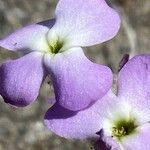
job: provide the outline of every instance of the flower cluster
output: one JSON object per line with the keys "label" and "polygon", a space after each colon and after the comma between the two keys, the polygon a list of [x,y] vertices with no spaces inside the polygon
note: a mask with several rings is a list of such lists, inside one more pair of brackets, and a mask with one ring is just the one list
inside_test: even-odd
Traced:
{"label": "flower cluster", "polygon": [[120,65],[117,86],[117,94],[114,94],[111,90],[113,78],[113,74],[107,66],[96,64],[87,59],[81,47],[89,46],[101,43],[114,37],[118,32],[120,25],[120,20],[116,11],[109,7],[104,0],[76,0],[59,0],[56,9],[55,16],[53,19],[33,24],[18,30],[4,39],[0,40],[0,46],[12,51],[21,51],[24,55],[23,57],[5,62],[0,67],[0,94],[7,104],[17,107],[23,107],[28,105],[37,99],[40,88],[46,76],[51,75],[54,89],[56,102],[47,112],[44,118],[44,123],[50,130],[63,137],[71,139],[80,139],[97,138],[95,149],[106,150],[139,150],[143,149],[146,150],[150,149],[149,139],[150,137],[150,98],[150,55],[138,55],[129,60],[128,54]]}

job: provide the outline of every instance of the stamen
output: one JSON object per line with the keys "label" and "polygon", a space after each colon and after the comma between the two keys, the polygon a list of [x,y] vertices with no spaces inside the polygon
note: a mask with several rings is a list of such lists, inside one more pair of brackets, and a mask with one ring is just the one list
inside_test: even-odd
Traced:
{"label": "stamen", "polygon": [[60,40],[59,36],[57,39],[50,43],[49,44],[50,52],[55,54],[59,53],[64,44],[64,41],[62,40]]}
{"label": "stamen", "polygon": [[121,127],[121,129],[117,129],[116,127],[113,127],[113,131],[112,131],[116,136],[120,137],[127,134],[127,133],[124,128],[125,127]]}
{"label": "stamen", "polygon": [[130,120],[119,120],[116,122],[114,127],[112,127],[112,132],[113,136],[118,137],[116,138],[120,138],[128,135],[133,133],[135,130],[137,126],[135,122],[136,121],[132,119]]}

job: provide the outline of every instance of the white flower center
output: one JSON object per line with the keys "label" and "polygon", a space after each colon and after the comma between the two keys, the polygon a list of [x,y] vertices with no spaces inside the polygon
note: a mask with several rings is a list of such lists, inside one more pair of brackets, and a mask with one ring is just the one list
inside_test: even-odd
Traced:
{"label": "white flower center", "polygon": [[57,31],[54,29],[50,29],[46,36],[47,43],[49,48],[48,52],[54,54],[60,53],[66,50],[67,50],[68,47],[66,47],[66,44],[68,44],[68,41],[65,34],[63,32]]}
{"label": "white flower center", "polygon": [[104,131],[108,136],[112,136],[114,138],[118,140],[121,140],[122,138],[130,135],[136,133],[136,129],[139,125],[139,119],[135,114],[131,108],[130,105],[128,105],[124,103],[123,103],[116,108],[111,108],[113,109],[109,110],[108,114],[105,119],[103,124],[104,130]]}

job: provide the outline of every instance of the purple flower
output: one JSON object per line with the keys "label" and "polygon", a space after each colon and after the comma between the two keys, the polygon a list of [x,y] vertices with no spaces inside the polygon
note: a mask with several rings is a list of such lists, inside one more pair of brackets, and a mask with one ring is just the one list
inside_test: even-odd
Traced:
{"label": "purple flower", "polygon": [[150,135],[150,73],[150,55],[138,55],[133,58],[127,62],[121,70],[118,76],[118,92],[116,96],[112,91],[108,92],[103,98],[87,109],[84,110],[77,113],[76,114],[72,112],[62,108],[57,104],[50,108],[46,114],[44,122],[47,127],[54,132],[59,135],[63,137],[68,138],[83,139],[96,137],[99,138],[97,145],[102,150],[108,150],[112,149],[119,150],[150,150],[150,141],[149,143]]}
{"label": "purple flower", "polygon": [[112,83],[112,77],[110,69],[105,66],[95,64],[88,60],[85,56],[82,49],[79,47],[89,46],[101,43],[114,37],[118,32],[120,24],[120,20],[118,14],[113,9],[108,6],[104,0],[78,0],[78,3],[74,0],[60,0],[56,8],[55,19],[45,21],[25,27],[17,31],[6,38],[0,41],[0,46],[13,51],[21,51],[27,54],[21,58],[5,62],[0,68],[0,93],[4,99],[5,102],[15,106],[22,107],[27,105],[34,101],[37,98],[41,84],[46,76],[49,74],[52,76],[56,100],[60,105],[71,110],[79,110],[87,107],[94,103],[97,99],[102,97],[110,88]]}

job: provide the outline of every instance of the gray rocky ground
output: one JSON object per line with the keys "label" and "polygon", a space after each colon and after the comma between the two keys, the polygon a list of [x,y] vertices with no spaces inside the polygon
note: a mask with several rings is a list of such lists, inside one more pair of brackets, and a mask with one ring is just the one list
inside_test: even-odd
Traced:
{"label": "gray rocky ground", "polygon": [[[49,107],[49,105],[45,99],[50,95],[52,95],[52,88],[49,88],[49,84],[45,84],[42,88],[41,93],[38,100],[30,106],[24,108],[18,109],[14,109],[5,104],[1,98],[0,105],[0,150],[78,150],[90,150],[90,145],[86,142],[76,141],[72,141],[66,140],[55,135],[46,129],[43,124],[42,121],[44,114]],[[98,63],[105,64],[111,67],[114,73],[117,73],[118,64],[124,53],[130,53],[132,56],[139,53],[150,53],[150,41],[149,43],[150,35],[150,0],[109,0],[110,5],[116,8],[120,14],[122,19],[122,25],[120,31],[116,37],[110,41],[104,43],[100,45],[94,46],[89,48],[85,48],[85,52],[90,59]],[[54,11],[57,1],[53,0],[0,0],[0,38],[4,37],[9,33],[14,31],[14,30],[31,23],[40,21],[53,17]],[[1,48],[0,55],[0,62],[7,59],[14,58],[18,57],[21,54],[15,54],[11,52],[5,51]]]}

